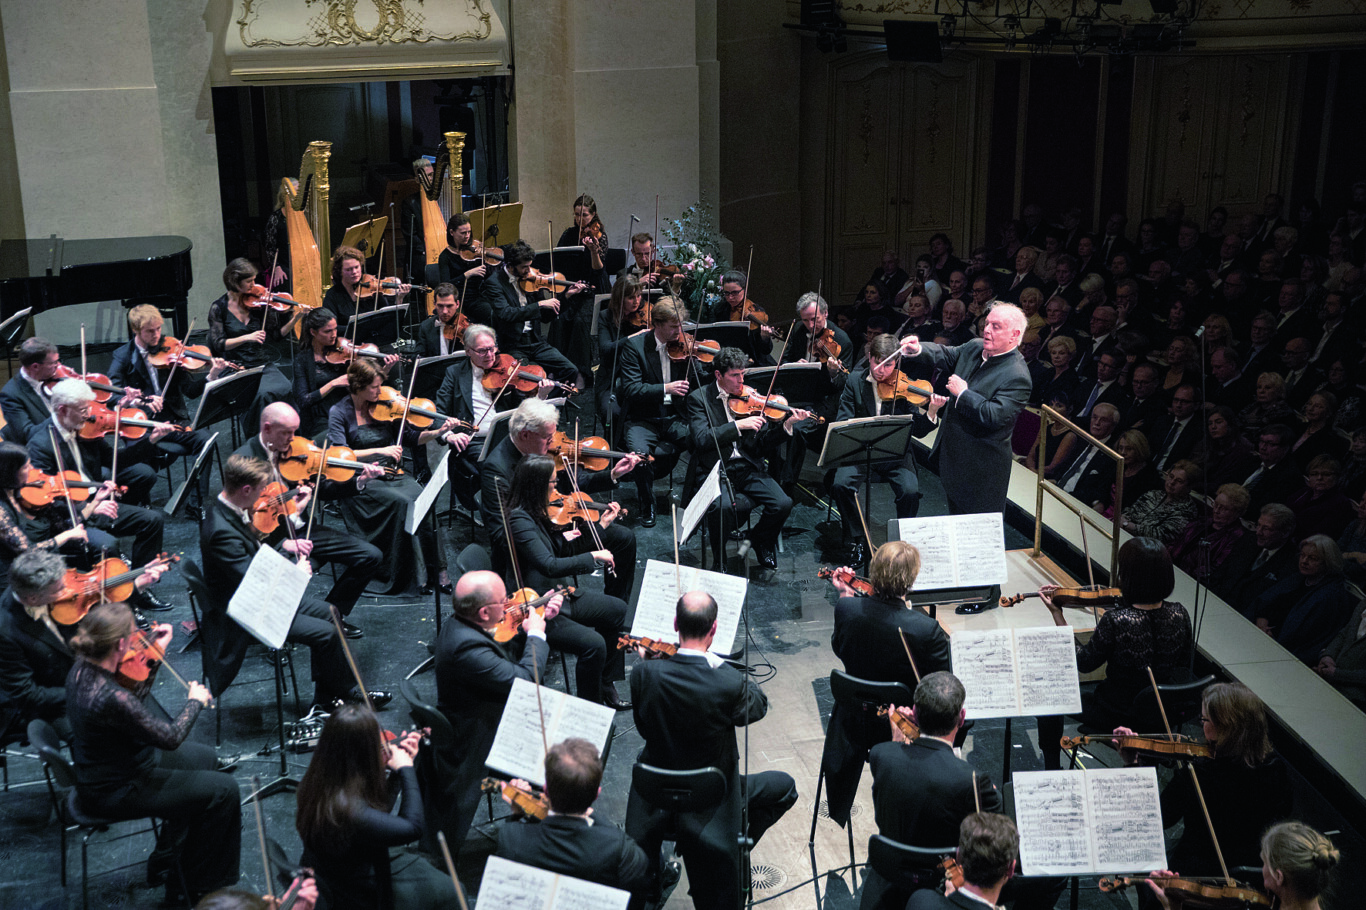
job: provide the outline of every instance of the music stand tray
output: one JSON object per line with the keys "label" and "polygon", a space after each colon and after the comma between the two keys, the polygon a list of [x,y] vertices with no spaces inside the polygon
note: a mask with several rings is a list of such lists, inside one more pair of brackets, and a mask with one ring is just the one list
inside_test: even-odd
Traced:
{"label": "music stand tray", "polygon": [[164,513],[168,516],[173,517],[182,505],[189,490],[195,487],[201,474],[206,470],[208,464],[216,454],[216,443],[220,434],[216,431],[206,443],[195,458],[194,463],[187,472],[185,479],[172,495],[163,508]]}
{"label": "music stand tray", "polygon": [[472,235],[486,245],[506,245],[520,239],[520,221],[523,211],[523,204],[519,202],[498,204],[466,212],[470,219]]}
{"label": "music stand tray", "polygon": [[444,355],[439,355],[417,359],[412,371],[413,397],[431,398],[439,388],[449,367],[466,358],[467,354],[463,350]]}
{"label": "music stand tray", "polygon": [[[790,402],[803,402],[816,403],[824,401],[834,390],[825,364],[817,363],[787,363],[774,367],[756,367],[745,369],[746,384],[761,390],[767,390],[772,381],[773,393],[782,395]],[[776,381],[772,377],[776,370],[777,374]]]}
{"label": "music stand tray", "polygon": [[[914,420],[913,415],[887,415],[879,417],[859,418],[833,423],[828,427],[817,467],[834,467],[862,463],[865,470],[864,485],[864,514],[866,522],[871,510],[872,464],[876,462],[905,461],[913,438]],[[871,541],[868,541],[868,559],[871,560]]]}
{"label": "music stand tray", "polygon": [[207,383],[198,403],[195,415],[189,427],[193,430],[204,428],[225,419],[232,418],[247,410],[258,394],[264,365],[227,375]]}
{"label": "music stand tray", "polygon": [[745,350],[747,346],[750,328],[750,322],[732,322],[728,321],[696,325],[696,337],[700,340],[713,340],[718,342],[724,347],[733,347]]}
{"label": "music stand tray", "polygon": [[344,333],[347,338],[352,338],[353,332],[358,343],[364,343],[370,338],[380,334],[381,330],[393,329],[397,333],[397,326],[402,315],[408,308],[408,303],[383,307],[351,317],[348,321]]}
{"label": "music stand tray", "polygon": [[351,226],[346,229],[341,244],[345,246],[351,246],[359,250],[369,258],[378,246],[387,228],[389,219],[387,215],[382,215]]}
{"label": "music stand tray", "polygon": [[515,410],[515,408],[499,412],[486,418],[483,422],[489,428],[480,454],[479,463],[484,462],[490,452],[507,434],[507,420]]}

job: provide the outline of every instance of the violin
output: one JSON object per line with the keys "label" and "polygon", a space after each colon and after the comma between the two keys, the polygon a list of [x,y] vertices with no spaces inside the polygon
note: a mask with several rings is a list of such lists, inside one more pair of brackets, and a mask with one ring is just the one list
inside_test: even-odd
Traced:
{"label": "violin", "polygon": [[653,639],[646,637],[638,637],[624,634],[619,637],[617,645],[618,650],[628,648],[643,649],[647,659],[670,657],[677,653],[678,645],[670,642]]}
{"label": "violin", "polygon": [[913,741],[918,739],[920,735],[920,729],[913,719],[899,712],[891,713],[889,706],[884,705],[877,708],[877,717],[885,717],[890,716],[899,731],[909,739]]}
{"label": "violin", "polygon": [[543,794],[532,793],[508,782],[486,777],[481,782],[481,791],[487,793],[499,793],[504,800],[527,816],[541,820],[546,818],[550,809],[547,797]]}
{"label": "violin", "polygon": [[[1060,607],[1073,607],[1090,608],[1091,606],[1112,603],[1120,599],[1122,593],[1119,588],[1096,586],[1061,587],[1051,595],[1054,604]],[[1037,591],[1007,596],[1001,596],[999,603],[1001,607],[1011,607],[1026,599],[1040,597],[1039,593]]]}
{"label": "violin", "polygon": [[749,321],[751,331],[758,331],[763,327],[767,326],[771,334],[779,340],[784,340],[784,334],[776,328],[769,325],[769,317],[765,309],[746,297],[740,304],[731,305],[730,321]]}
{"label": "violin", "polygon": [[[601,437],[592,436],[580,439],[577,444],[565,431],[557,430],[552,437],[546,453],[553,456],[556,462],[556,470],[564,470],[568,465],[576,464],[587,471],[595,472],[607,469],[612,459],[623,458],[636,453],[614,451],[608,448],[608,441]],[[653,462],[653,456],[642,456],[643,461]]]}
{"label": "violin", "polygon": [[545,289],[551,289],[553,293],[560,290],[573,290],[581,288],[582,283],[568,281],[563,274],[557,272],[549,274],[539,272],[533,268],[526,278],[518,279],[517,283],[523,293],[532,293]]}
{"label": "violin", "polygon": [[859,594],[863,596],[871,596],[873,592],[873,586],[870,580],[855,575],[852,569],[847,567],[834,568],[823,567],[817,571],[817,578],[837,580],[852,588]]}
{"label": "violin", "polygon": [[448,343],[463,342],[464,331],[470,326],[470,321],[461,310],[457,309],[454,319],[449,322],[442,323],[442,335]]}
{"label": "violin", "polygon": [[652,303],[648,300],[643,300],[637,309],[622,320],[623,327],[637,332],[652,327]]}
{"label": "violin", "polygon": [[[540,382],[547,379],[544,368],[534,364],[523,364],[510,354],[501,353],[491,368],[485,371],[482,383],[486,390],[497,392],[510,383],[514,389],[525,394],[535,392]],[[578,389],[571,384],[554,382],[555,386],[570,395],[577,394]]]}
{"label": "violin", "polygon": [[545,604],[557,594],[562,593],[569,597],[576,590],[571,586],[558,586],[539,597],[532,588],[523,588],[511,594],[505,602],[505,612],[503,617],[492,631],[495,641],[502,643],[509,641],[519,633],[521,624],[532,610],[543,616]]}
{"label": "violin", "polygon": [[102,403],[107,402],[112,397],[122,397],[126,394],[126,390],[112,385],[110,379],[107,375],[99,373],[91,373],[81,374],[73,368],[63,364],[58,364],[53,377],[44,383],[44,388],[49,391],[61,380],[71,378],[79,379],[85,382],[95,393],[95,401]]}
{"label": "violin", "polygon": [[580,231],[580,244],[600,252],[605,242],[605,232],[600,220],[596,216]]}
{"label": "violin", "polygon": [[298,513],[299,507],[297,500],[308,488],[300,486],[290,490],[278,481],[272,481],[263,488],[260,495],[250,510],[253,527],[263,535],[269,535],[277,529],[281,520]]}
{"label": "violin", "polygon": [[[375,275],[365,274],[358,282],[356,286],[357,297],[373,296],[377,291],[385,296],[393,296],[402,292],[405,282],[395,276],[379,280]],[[409,284],[408,289],[425,293],[433,290],[423,285]]]}
{"label": "violin", "polygon": [[458,252],[461,258],[466,261],[474,261],[482,259],[484,264],[494,268],[504,262],[504,253],[499,247],[488,248],[478,243],[466,247],[460,248]]}
{"label": "violin", "polygon": [[[291,441],[289,449],[279,457],[279,472],[287,480],[297,484],[321,472],[325,478],[338,482],[350,481],[357,473],[365,468],[366,464],[357,460],[353,450],[343,446],[333,446],[319,447],[307,438],[296,436]],[[395,475],[403,473],[399,468],[383,467],[386,474]]]}
{"label": "violin", "polygon": [[149,636],[145,630],[139,630],[135,640],[122,657],[115,672],[116,680],[125,688],[138,694],[150,688],[154,681],[156,673],[165,657],[165,646],[157,644],[153,637]]}
{"label": "violin", "polygon": [[[406,407],[407,421],[410,425],[420,428],[431,427],[436,421],[443,423],[451,418],[434,410],[434,405],[431,400],[423,398],[407,399],[390,386],[381,386],[379,399],[369,404],[371,418],[380,421],[390,421],[401,420],[404,416]],[[458,429],[473,433],[477,428],[473,424],[457,420]]]}
{"label": "violin", "polygon": [[[177,364],[188,370],[198,370],[210,365],[214,358],[209,348],[204,345],[189,345],[171,336],[163,335],[158,350],[149,352],[148,361],[158,368],[168,368]],[[235,370],[243,370],[242,365],[228,361],[224,361],[227,366]]]}
{"label": "violin", "polygon": [[[1272,898],[1251,886],[1232,879],[1215,878],[1164,877],[1153,879],[1174,902],[1174,907],[1187,900],[1198,902],[1200,908],[1222,908],[1272,907]],[[1129,886],[1142,887],[1145,881],[1143,877],[1101,877],[1098,887],[1102,893],[1118,892]]]}
{"label": "violin", "polygon": [[[87,481],[76,470],[67,470],[57,475],[47,475],[37,468],[30,466],[28,477],[18,492],[20,500],[27,506],[33,509],[43,508],[50,505],[58,498],[68,499],[74,502],[86,502],[92,494],[92,490],[96,490],[103,486],[101,482]],[[127,486],[119,486],[115,492],[122,494],[127,492]]]}
{"label": "violin", "polygon": [[877,381],[876,386],[879,400],[884,402],[903,399],[918,407],[924,407],[929,404],[933,386],[928,380],[911,380],[898,369],[885,381]]}
{"label": "violin", "polygon": [[[558,526],[567,526],[578,520],[597,522],[605,511],[610,511],[611,505],[593,501],[589,495],[580,490],[569,494],[559,494],[549,502],[548,515],[551,522]],[[627,515],[627,510],[623,507],[618,515],[623,516]]]}
{"label": "violin", "polygon": [[117,422],[121,438],[130,440],[143,438],[151,429],[161,426],[168,426],[172,429],[188,432],[187,428],[161,421],[149,420],[145,412],[137,408],[119,408],[117,413],[106,406],[96,403],[92,403],[87,417],[79,432],[82,439],[100,439],[114,430]]}
{"label": "violin", "polygon": [[[366,357],[382,361],[393,355],[386,355],[373,343],[353,344],[350,339],[343,336],[338,336],[336,343],[324,353],[324,360],[334,365],[348,363],[358,357]],[[407,358],[400,356],[400,360],[407,360]]]}
{"label": "violin", "polygon": [[288,312],[303,305],[296,301],[290,294],[281,292],[274,292],[259,284],[254,284],[249,290],[240,294],[240,299],[244,307],[253,308],[268,308],[278,312]]}
{"label": "violin", "polygon": [[80,621],[92,607],[103,601],[124,602],[135,592],[135,582],[148,568],[180,561],[180,556],[163,553],[145,566],[130,570],[128,563],[115,557],[106,557],[87,573],[68,568],[63,580],[64,586],[57,599],[49,607],[49,616],[60,625],[71,625]]}
{"label": "violin", "polygon": [[677,361],[694,358],[703,363],[710,363],[721,350],[721,345],[719,341],[709,340],[698,340],[693,335],[684,333],[677,339],[668,343],[666,350],[670,359]]}
{"label": "violin", "polygon": [[[735,414],[742,416],[761,414],[770,420],[783,421],[796,410],[789,405],[785,397],[777,394],[765,396],[758,393],[755,389],[746,386],[742,388],[742,396],[728,397],[728,405]],[[812,415],[818,424],[826,422],[823,417]]]}
{"label": "violin", "polygon": [[939,865],[944,872],[947,880],[952,884],[955,889],[963,888],[964,882],[962,867],[954,856],[948,856],[943,859]]}
{"label": "violin", "polygon": [[1067,751],[1092,742],[1101,742],[1109,744],[1118,749],[1130,749],[1140,753],[1159,757],[1196,758],[1201,757],[1210,758],[1214,756],[1213,747],[1208,744],[1198,743],[1182,738],[1165,738],[1161,736],[1117,735],[1084,735],[1076,737],[1062,737],[1059,744],[1063,750]]}
{"label": "violin", "polygon": [[820,364],[826,364],[833,358],[840,371],[847,373],[848,369],[840,358],[842,348],[835,339],[833,330],[827,327],[815,336],[812,343],[812,350],[818,356]]}

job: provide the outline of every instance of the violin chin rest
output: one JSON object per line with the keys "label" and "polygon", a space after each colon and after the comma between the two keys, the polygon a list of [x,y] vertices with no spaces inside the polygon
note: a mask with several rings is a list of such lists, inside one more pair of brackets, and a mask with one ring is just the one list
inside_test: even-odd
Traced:
{"label": "violin chin rest", "polygon": [[998,606],[994,602],[986,601],[988,602],[969,603],[961,604],[955,609],[955,613],[959,615],[976,615]]}

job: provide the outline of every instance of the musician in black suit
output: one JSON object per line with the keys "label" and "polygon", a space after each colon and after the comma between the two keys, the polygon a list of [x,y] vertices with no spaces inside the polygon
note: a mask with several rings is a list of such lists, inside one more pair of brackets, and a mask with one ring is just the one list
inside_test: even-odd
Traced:
{"label": "musician in black suit", "polygon": [[[932,395],[925,412],[905,398],[882,401],[876,383],[890,380],[896,374],[900,358],[895,356],[899,342],[895,336],[883,333],[870,342],[870,367],[853,370],[841,394],[835,421],[894,415],[911,416],[915,436],[923,437],[933,428],[935,416],[947,400],[944,396]],[[858,525],[858,487],[864,483],[872,483],[862,462],[844,464],[835,469],[831,492],[837,502],[845,531],[856,541],[852,546],[849,561],[853,564],[864,564],[870,546]],[[920,494],[913,456],[908,452],[903,458],[870,464],[872,475],[890,486],[898,518],[914,517],[917,513]]]}
{"label": "musician in black suit", "polygon": [[24,340],[19,349],[20,370],[0,390],[0,408],[6,424],[0,434],[3,439],[23,445],[27,444],[38,427],[51,416],[47,391],[43,387],[45,382],[53,379],[61,363],[57,347],[45,339],[35,336]]}
{"label": "musician in black suit", "polygon": [[1000,903],[1002,891],[1016,872],[1019,838],[1014,822],[1007,816],[995,813],[977,812],[966,817],[960,825],[956,857],[962,872],[963,884],[947,897],[932,888],[921,888],[914,892],[906,906],[906,910],[982,910],[983,906],[994,907]]}
{"label": "musician in black suit", "polygon": [[651,884],[651,866],[643,850],[615,824],[593,816],[592,804],[600,793],[603,763],[594,744],[580,738],[570,738],[551,746],[545,757],[545,793],[550,805],[550,814],[541,822],[508,823],[499,828],[496,855],[512,861],[631,892],[635,901],[642,901]]}
{"label": "musician in black suit", "polygon": [[[537,364],[545,368],[550,376],[562,383],[576,383],[579,371],[568,358],[545,340],[541,331],[541,323],[554,321],[560,312],[561,302],[548,288],[527,292],[518,287],[518,282],[529,277],[535,251],[524,241],[518,240],[504,249],[504,264],[485,279],[481,288],[477,308],[478,313],[491,315],[501,349],[523,361]],[[580,283],[569,288],[568,294],[581,293],[588,288]]]}
{"label": "musician in black suit", "polygon": [[[914,691],[921,674],[950,670],[949,639],[938,623],[925,612],[910,608],[905,601],[921,568],[920,553],[905,541],[889,541],[881,546],[872,559],[869,571],[873,594],[865,597],[837,579],[832,582],[841,595],[836,605],[831,645],[847,673],[862,680],[903,683]],[[848,712],[837,702],[832,710],[822,758],[830,818],[842,826],[846,825],[869,748],[891,738],[887,720],[876,717],[875,705],[864,705],[864,712]]]}
{"label": "musician in black suit", "polygon": [[447,339],[444,335],[444,329],[455,321],[460,314],[461,302],[454,284],[441,283],[434,290],[434,313],[419,324],[417,335],[420,358],[443,356],[462,350],[461,343],[455,339]]}
{"label": "musician in black suit", "polygon": [[[750,838],[754,844],[798,799],[793,777],[779,770],[741,775],[734,729],[759,720],[767,713],[768,700],[758,685],[708,651],[716,632],[717,603],[705,592],[690,592],[679,598],[674,625],[679,635],[679,651],[670,658],[636,662],[630,678],[635,723],[645,743],[638,760],[664,769],[687,770],[715,767],[727,778],[727,794],[716,809],[682,815],[678,820],[678,848],[687,867],[691,893],[695,906],[712,908],[739,907],[743,882],[737,838],[742,835],[741,821],[747,800]],[[664,812],[652,807],[633,789],[628,802],[626,831],[652,859],[659,854]]]}
{"label": "musician in black suit", "polygon": [[495,330],[483,324],[472,324],[465,329],[463,344],[467,357],[456,361],[447,368],[433,403],[438,412],[477,427],[475,433],[461,427],[444,434],[440,440],[452,449],[447,464],[449,481],[461,503],[474,514],[478,514],[475,493],[480,488],[481,478],[479,459],[488,438],[489,422],[496,414],[514,407],[522,395],[510,387],[500,395],[483,387],[485,372],[495,365],[499,354]]}
{"label": "musician in black suit", "polygon": [[65,740],[71,731],[65,720],[66,697],[65,681],[75,659],[68,642],[76,629],[75,625],[59,626],[49,616],[48,607],[61,594],[66,566],[61,556],[46,550],[31,549],[18,556],[10,566],[10,585],[0,596],[0,735],[22,732],[31,720],[42,719],[51,722]]}
{"label": "musician in black suit", "polygon": [[[956,844],[961,820],[973,813],[980,802],[981,812],[1001,812],[1002,800],[999,791],[984,773],[974,774],[973,766],[953,753],[954,737],[965,718],[963,685],[954,675],[943,671],[925,675],[915,690],[912,717],[921,730],[920,737],[912,742],[893,724],[889,724],[893,741],[873,746],[869,759],[873,782],[874,810],[879,833],[905,845],[933,848]],[[861,908],[904,908],[909,895],[870,868],[865,881]]]}
{"label": "musician in black suit", "polygon": [[793,500],[767,472],[766,457],[791,435],[795,424],[810,417],[809,412],[793,408],[780,427],[761,414],[738,416],[728,404],[745,396],[744,376],[749,357],[739,348],[724,348],[714,357],[715,383],[692,391],[686,400],[693,448],[699,477],[704,477],[721,458],[726,476],[722,481],[719,501],[708,510],[717,565],[723,565],[727,534],[739,521],[739,514],[760,507],[763,513],[748,534],[762,567],[776,569],[776,547],[781,529],[793,507]]}
{"label": "musician in black suit", "polygon": [[[563,598],[558,594],[546,604],[545,617],[532,609],[521,624],[527,640],[520,659],[514,659],[491,633],[505,617],[507,592],[503,582],[493,571],[465,573],[455,584],[453,620],[443,626],[434,655],[438,707],[451,723],[457,748],[456,754],[431,755],[431,764],[424,768],[424,795],[433,800],[437,818],[453,852],[459,852],[478,806],[484,766],[514,680],[532,681],[543,676],[549,650],[545,637],[546,616],[557,614]],[[437,793],[433,783],[439,783],[443,792]]]}
{"label": "musician in black suit", "polygon": [[1270,503],[1260,508],[1254,534],[1245,535],[1234,547],[1226,560],[1211,573],[1209,586],[1217,595],[1236,610],[1248,609],[1258,596],[1298,570],[1298,548],[1293,540],[1296,524],[1295,514],[1283,503]]}
{"label": "musician in black suit", "polygon": [[[380,566],[382,554],[378,547],[344,530],[320,524],[311,524],[309,560],[313,562],[334,564],[339,572],[326,599],[346,618]],[[274,402],[261,411],[259,434],[247,440],[233,454],[262,461],[272,466],[271,478],[291,490],[299,487],[279,474],[278,458],[287,452],[300,427],[300,416],[288,403]],[[339,482],[323,478],[319,491],[323,501],[343,499],[357,494],[359,485],[382,476],[383,468],[368,463],[351,481]],[[264,542],[274,547],[310,528],[311,493],[304,492],[296,500],[300,511],[290,519],[295,532],[289,533],[282,521]],[[342,623],[348,635],[360,638],[359,630],[347,623]]]}
{"label": "musician in black suit", "polygon": [[686,399],[691,386],[689,360],[670,360],[666,346],[680,338],[682,324],[689,314],[680,301],[666,296],[653,305],[651,316],[652,331],[632,338],[619,346],[618,392],[626,423],[626,447],[628,451],[653,453],[656,462],[642,465],[634,476],[638,493],[637,520],[642,527],[653,527],[655,520],[653,486],[657,471],[671,471],[681,452],[692,448]]}
{"label": "musician in black suit", "polygon": [[[226,614],[229,600],[240,585],[263,541],[251,524],[249,511],[271,479],[271,469],[266,462],[233,454],[224,465],[224,489],[212,503],[200,528],[200,544],[205,582],[214,597],[202,607],[201,626],[204,648],[203,666],[211,691],[218,696],[231,684],[240,667],[253,636]],[[316,687],[312,704],[329,707],[334,699],[357,700],[361,698],[347,665],[338,633],[330,619],[329,605],[305,595],[292,622],[287,640],[309,646],[311,653],[311,673]],[[305,558],[311,548],[308,540],[287,540],[279,547],[288,557]],[[392,699],[388,692],[370,692],[372,704],[378,709]]]}
{"label": "musician in black suit", "polygon": [[[843,330],[829,322],[827,302],[817,294],[809,292],[799,298],[796,309],[797,319],[782,353],[781,363],[814,363],[825,357],[825,378],[820,387],[826,393],[817,400],[789,400],[789,404],[806,409],[827,420],[834,420],[856,351],[850,338]],[[807,448],[819,449],[824,439],[827,424],[805,421],[796,426],[786,461],[786,467],[781,479],[786,483],[799,479]],[[928,301],[921,297],[924,307],[928,312]],[[832,353],[836,345],[839,354]]]}

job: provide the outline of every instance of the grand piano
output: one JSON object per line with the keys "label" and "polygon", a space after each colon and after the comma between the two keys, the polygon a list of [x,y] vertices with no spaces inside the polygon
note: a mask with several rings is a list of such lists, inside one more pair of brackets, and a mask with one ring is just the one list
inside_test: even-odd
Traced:
{"label": "grand piano", "polygon": [[32,314],[81,303],[119,300],[129,307],[147,302],[174,313],[175,335],[184,337],[188,291],[192,284],[191,256],[192,240],[178,235],[68,240],[52,235],[46,239],[0,240],[0,323],[28,308]]}

